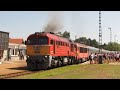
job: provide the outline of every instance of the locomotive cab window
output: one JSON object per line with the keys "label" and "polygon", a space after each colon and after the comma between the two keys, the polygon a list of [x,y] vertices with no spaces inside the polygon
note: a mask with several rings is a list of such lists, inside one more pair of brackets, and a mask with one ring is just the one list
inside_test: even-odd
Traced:
{"label": "locomotive cab window", "polygon": [[28,45],[43,45],[48,44],[48,38],[46,37],[38,37],[40,38],[34,37],[32,37],[28,39],[27,42]]}
{"label": "locomotive cab window", "polygon": [[46,37],[39,37],[38,39],[38,43],[39,45],[43,45],[48,44],[48,38]]}
{"label": "locomotive cab window", "polygon": [[51,40],[50,44],[53,44],[53,40]]}
{"label": "locomotive cab window", "polygon": [[36,40],[37,42],[37,38],[33,37],[35,38],[32,37],[28,39],[27,42],[28,45],[36,45],[37,44]]}

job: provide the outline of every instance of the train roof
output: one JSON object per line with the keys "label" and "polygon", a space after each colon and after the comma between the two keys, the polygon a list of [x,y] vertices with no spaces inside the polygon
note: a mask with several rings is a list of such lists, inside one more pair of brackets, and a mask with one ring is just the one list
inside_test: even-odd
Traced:
{"label": "train roof", "polygon": [[36,34],[39,36],[46,36],[50,38],[51,39],[58,41],[67,42],[65,43],[70,43],[68,39],[66,38],[64,38],[53,33],[45,32],[36,32],[38,33],[31,34],[28,38],[35,35]]}
{"label": "train roof", "polygon": [[100,49],[90,46],[86,46],[90,49],[94,50],[98,50]]}
{"label": "train roof", "polygon": [[76,42],[75,43],[76,45],[80,47],[81,46],[87,47],[87,45]]}

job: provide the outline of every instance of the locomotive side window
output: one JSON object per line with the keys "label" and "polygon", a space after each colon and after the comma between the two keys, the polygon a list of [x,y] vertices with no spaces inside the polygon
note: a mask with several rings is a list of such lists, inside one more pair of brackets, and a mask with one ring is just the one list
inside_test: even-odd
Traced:
{"label": "locomotive side window", "polygon": [[67,46],[67,43],[65,43],[65,46]]}
{"label": "locomotive side window", "polygon": [[56,43],[53,39],[53,44],[57,44]]}
{"label": "locomotive side window", "polygon": [[57,42],[56,40],[56,45],[58,45]]}
{"label": "locomotive side window", "polygon": [[51,40],[50,44],[53,44],[53,40]]}
{"label": "locomotive side window", "polygon": [[62,42],[60,42],[61,44],[60,45],[62,46]]}
{"label": "locomotive side window", "polygon": [[71,44],[71,51],[74,51],[74,46],[75,45]]}
{"label": "locomotive side window", "polygon": [[62,46],[64,46],[64,43],[62,41]]}

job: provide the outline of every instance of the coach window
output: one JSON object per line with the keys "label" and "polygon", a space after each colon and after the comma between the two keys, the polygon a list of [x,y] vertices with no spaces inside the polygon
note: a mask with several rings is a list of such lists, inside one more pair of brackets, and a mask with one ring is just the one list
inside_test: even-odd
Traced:
{"label": "coach window", "polygon": [[87,53],[87,48],[84,48],[84,53]]}
{"label": "coach window", "polygon": [[56,40],[56,44],[57,46],[57,42]]}
{"label": "coach window", "polygon": [[51,40],[50,44],[53,44],[53,40]]}
{"label": "coach window", "polygon": [[80,47],[80,53],[83,53],[83,47]]}
{"label": "coach window", "polygon": [[63,46],[65,46],[65,43],[63,41]]}
{"label": "coach window", "polygon": [[62,46],[64,46],[64,43],[62,41]]}
{"label": "coach window", "polygon": [[77,50],[77,46],[75,44],[75,50]]}
{"label": "coach window", "polygon": [[58,41],[58,45],[60,45],[60,41]]}

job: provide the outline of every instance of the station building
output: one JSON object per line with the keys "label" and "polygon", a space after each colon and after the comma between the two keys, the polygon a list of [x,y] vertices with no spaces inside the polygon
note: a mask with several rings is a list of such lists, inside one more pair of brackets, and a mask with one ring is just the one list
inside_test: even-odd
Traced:
{"label": "station building", "polygon": [[1,59],[4,58],[4,54],[7,55],[8,51],[7,53],[9,45],[9,32],[0,31],[0,61],[1,63]]}
{"label": "station building", "polygon": [[13,38],[15,39],[11,38],[10,37],[9,42],[8,53],[11,58],[11,60],[19,60],[19,55],[22,50],[23,53],[25,57],[26,55],[26,45],[24,44],[24,40],[21,38]]}

